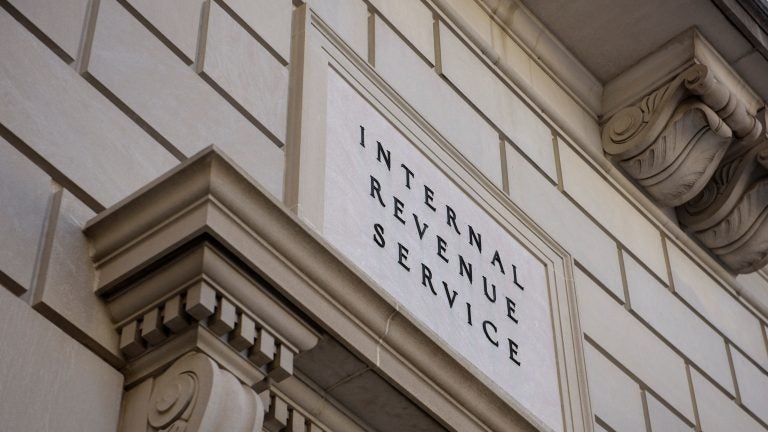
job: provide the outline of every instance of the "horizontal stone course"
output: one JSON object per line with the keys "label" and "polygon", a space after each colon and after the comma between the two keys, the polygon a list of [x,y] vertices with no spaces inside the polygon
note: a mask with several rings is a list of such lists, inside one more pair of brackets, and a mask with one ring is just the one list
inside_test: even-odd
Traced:
{"label": "horizontal stone course", "polygon": [[82,34],[85,22],[89,0],[59,0],[51,2],[50,0],[9,0],[9,3],[49,38],[73,60],[77,58]]}
{"label": "horizontal stone course", "polygon": [[63,190],[57,219],[53,227],[53,235],[45,278],[34,293],[32,304],[40,313],[70,333],[71,337],[79,339],[93,350],[111,361],[118,359],[118,335],[105,305],[93,292],[95,274],[90,256],[89,244],[82,232],[82,227],[96,214],[67,191]]}
{"label": "horizontal stone course", "polygon": [[3,60],[0,64],[0,122],[26,144],[104,207],[109,206],[175,165],[178,161],[73,70],[4,11],[0,11],[0,56]]}
{"label": "horizontal stone course", "polygon": [[570,253],[618,298],[623,299],[623,293],[620,268],[616,243],[606,234],[513,148],[507,144],[506,155],[510,198],[519,207],[537,224],[541,227]]}
{"label": "horizontal stone course", "polygon": [[593,347],[589,343],[584,345],[591,404],[594,415],[598,416],[614,429],[619,431],[634,432],[645,432],[645,422],[641,397],[641,392],[638,384],[631,379]]}
{"label": "horizontal stone course", "polygon": [[747,413],[696,371],[692,369],[691,374],[694,394],[695,393],[701,427],[701,432],[720,432],[727,431],[750,432],[766,432],[764,428]]}
{"label": "horizontal stone course", "polygon": [[375,26],[376,36],[376,69],[392,87],[428,121],[456,148],[485,175],[494,183],[501,186],[501,166],[498,134],[446,83],[441,79],[427,63],[423,60],[384,22],[378,19]]}
{"label": "horizontal stone course", "polygon": [[695,310],[763,367],[768,369],[768,355],[765,342],[758,319],[734,298],[720,285],[685,255],[681,250],[667,241],[667,246],[675,291],[683,299]]}
{"label": "horizontal stone course", "polygon": [[562,171],[563,185],[566,192],[614,236],[636,255],[661,279],[667,279],[666,266],[664,259],[660,232],[615,189],[579,156],[576,152],[563,142],[559,141],[560,166]]}
{"label": "horizontal stone course", "polygon": [[114,0],[103,0],[94,38],[90,64],[87,71],[187,157],[211,144],[215,144],[240,163],[244,169],[276,196],[282,196],[284,161],[284,152],[214,90],[143,27]]}
{"label": "horizontal stone course", "polygon": [[575,273],[576,291],[582,329],[585,334],[639,379],[689,420],[693,421],[694,417],[692,401],[690,396],[685,362],[673,351],[589,278],[585,273],[578,269]]}
{"label": "horizontal stone course", "polygon": [[664,286],[634,260],[631,256],[624,254],[625,269],[631,309],[675,347],[731,394],[735,394],[724,340],[721,336],[677,298]]}
{"label": "horizontal stone course", "polygon": [[513,93],[450,29],[441,23],[439,27],[442,65],[441,72],[450,81],[515,144],[554,181],[557,181],[557,171],[555,163],[551,129],[527,107],[518,96]]}
{"label": "horizontal stone course", "polygon": [[10,294],[5,287],[0,286],[0,338],[5,355],[0,356],[0,375],[3,389],[0,393],[0,430],[9,432],[44,431],[71,432],[94,431],[116,431],[123,392],[123,376],[79,343],[65,334],[19,299]]}
{"label": "horizontal stone course", "polygon": [[285,144],[286,131],[288,91],[288,70],[268,51],[215,2],[210,4],[205,55],[202,71],[261,124],[273,134],[279,141],[276,145]]}

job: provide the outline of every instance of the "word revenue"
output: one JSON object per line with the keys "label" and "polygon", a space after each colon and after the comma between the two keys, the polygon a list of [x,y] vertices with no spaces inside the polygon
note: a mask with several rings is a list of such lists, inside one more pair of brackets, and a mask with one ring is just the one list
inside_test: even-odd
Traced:
{"label": "word revenue", "polygon": [[[441,198],[404,162],[393,166],[391,151],[380,142],[375,142],[375,158],[380,174],[369,174],[368,197],[392,223],[373,223],[371,237],[375,246],[390,251],[400,270],[413,275],[414,281],[424,288],[423,292],[437,299],[444,296],[446,308],[457,311],[467,326],[480,329],[489,344],[506,351],[508,357],[515,365],[521,365],[518,345],[511,336],[501,334],[520,323],[517,313],[519,298],[526,287],[518,279],[518,267],[504,258],[497,248],[484,247],[482,232],[471,224],[464,222],[453,206],[439,203]],[[420,242],[418,250],[425,254],[420,261],[412,253],[415,248],[402,238],[409,229],[411,241]],[[364,127],[360,126],[360,147],[373,149],[373,145],[367,146]],[[479,314],[495,314],[492,310],[498,310],[499,318],[512,324],[499,326],[500,321]],[[488,306],[472,311],[477,301],[487,302]],[[497,289],[496,281],[505,281],[498,286],[509,286],[512,290]],[[387,182],[380,181],[382,175],[387,176]],[[393,226],[403,228],[392,233]],[[453,269],[445,274],[446,267]]]}

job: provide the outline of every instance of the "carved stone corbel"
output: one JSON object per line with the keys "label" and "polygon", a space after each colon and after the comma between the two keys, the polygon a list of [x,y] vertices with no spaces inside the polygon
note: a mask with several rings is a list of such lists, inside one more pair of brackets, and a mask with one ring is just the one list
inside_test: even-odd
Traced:
{"label": "carved stone corbel", "polygon": [[[104,300],[120,336],[120,350],[126,362],[124,369],[127,402],[122,414],[121,431],[163,432],[232,431],[261,431],[265,411],[271,407],[257,396],[292,376],[295,356],[314,347],[318,340],[316,328],[282,295],[279,285],[271,282],[269,270],[261,267],[273,265],[275,253],[263,236],[275,234],[257,225],[261,213],[276,208],[266,195],[255,193],[249,179],[215,152],[208,150],[104,212],[88,223],[84,231],[91,240],[97,277],[96,293]],[[245,261],[243,249],[260,259]]]}
{"label": "carved stone corbel", "polygon": [[127,394],[121,430],[128,432],[261,432],[264,424],[265,412],[264,404],[260,396],[250,388],[244,385],[228,371],[222,369],[209,357],[200,353],[190,353],[176,360],[165,372],[155,378],[151,378]]}
{"label": "carved stone corbel", "polygon": [[762,130],[755,118],[747,113],[744,104],[731,94],[726,87],[719,83],[705,65],[697,64],[685,70],[669,83],[646,96],[637,104],[620,110],[605,125],[602,132],[603,148],[618,164],[662,206],[673,207],[684,204],[701,191],[713,174],[734,138],[748,142],[754,141]]}
{"label": "carved stone corbel", "polygon": [[746,273],[755,271],[768,263],[768,225],[763,227],[768,201],[765,162],[768,158],[763,124],[747,110],[745,103],[718,80],[707,66],[696,63],[681,73],[670,82],[646,96],[638,104],[621,109],[605,125],[602,132],[604,150],[662,207],[677,207],[678,222],[735,273]]}

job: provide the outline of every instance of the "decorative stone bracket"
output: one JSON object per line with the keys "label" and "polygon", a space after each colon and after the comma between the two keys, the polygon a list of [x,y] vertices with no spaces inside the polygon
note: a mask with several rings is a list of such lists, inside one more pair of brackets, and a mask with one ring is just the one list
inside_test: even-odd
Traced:
{"label": "decorative stone bracket", "polygon": [[703,64],[695,64],[678,75],[670,82],[647,95],[637,104],[621,109],[604,125],[602,132],[603,147],[606,153],[662,207],[675,207],[680,224],[716,255],[731,272],[750,273],[768,264],[768,223],[765,216],[768,209],[768,179],[768,141],[764,132],[765,126],[758,116],[747,111],[746,105]]}
{"label": "decorative stone bracket", "polygon": [[282,406],[270,395],[274,385],[292,376],[294,356],[312,348],[318,341],[318,332],[279,290],[253,262],[246,263],[238,251],[247,250],[256,254],[269,252],[268,241],[248,223],[275,206],[262,204],[265,195],[250,193],[253,202],[243,204],[232,197],[248,196],[250,181],[214,152],[209,150],[101,214],[86,226],[85,233],[92,241],[97,277],[96,293],[105,301],[120,335],[120,349],[127,363],[124,371],[127,392],[121,422],[121,431],[235,431],[281,430],[290,419],[274,411]]}

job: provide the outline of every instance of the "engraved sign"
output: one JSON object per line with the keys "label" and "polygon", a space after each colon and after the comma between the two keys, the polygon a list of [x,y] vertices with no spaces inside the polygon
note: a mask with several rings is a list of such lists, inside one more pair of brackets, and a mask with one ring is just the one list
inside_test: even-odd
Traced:
{"label": "engraved sign", "polygon": [[561,400],[559,392],[547,275],[543,264],[407,139],[335,72],[330,72],[328,87],[323,235],[339,250],[387,292],[413,317],[433,332],[437,342],[471,369],[479,371],[518,404],[518,408],[539,426],[555,431],[563,430]]}

